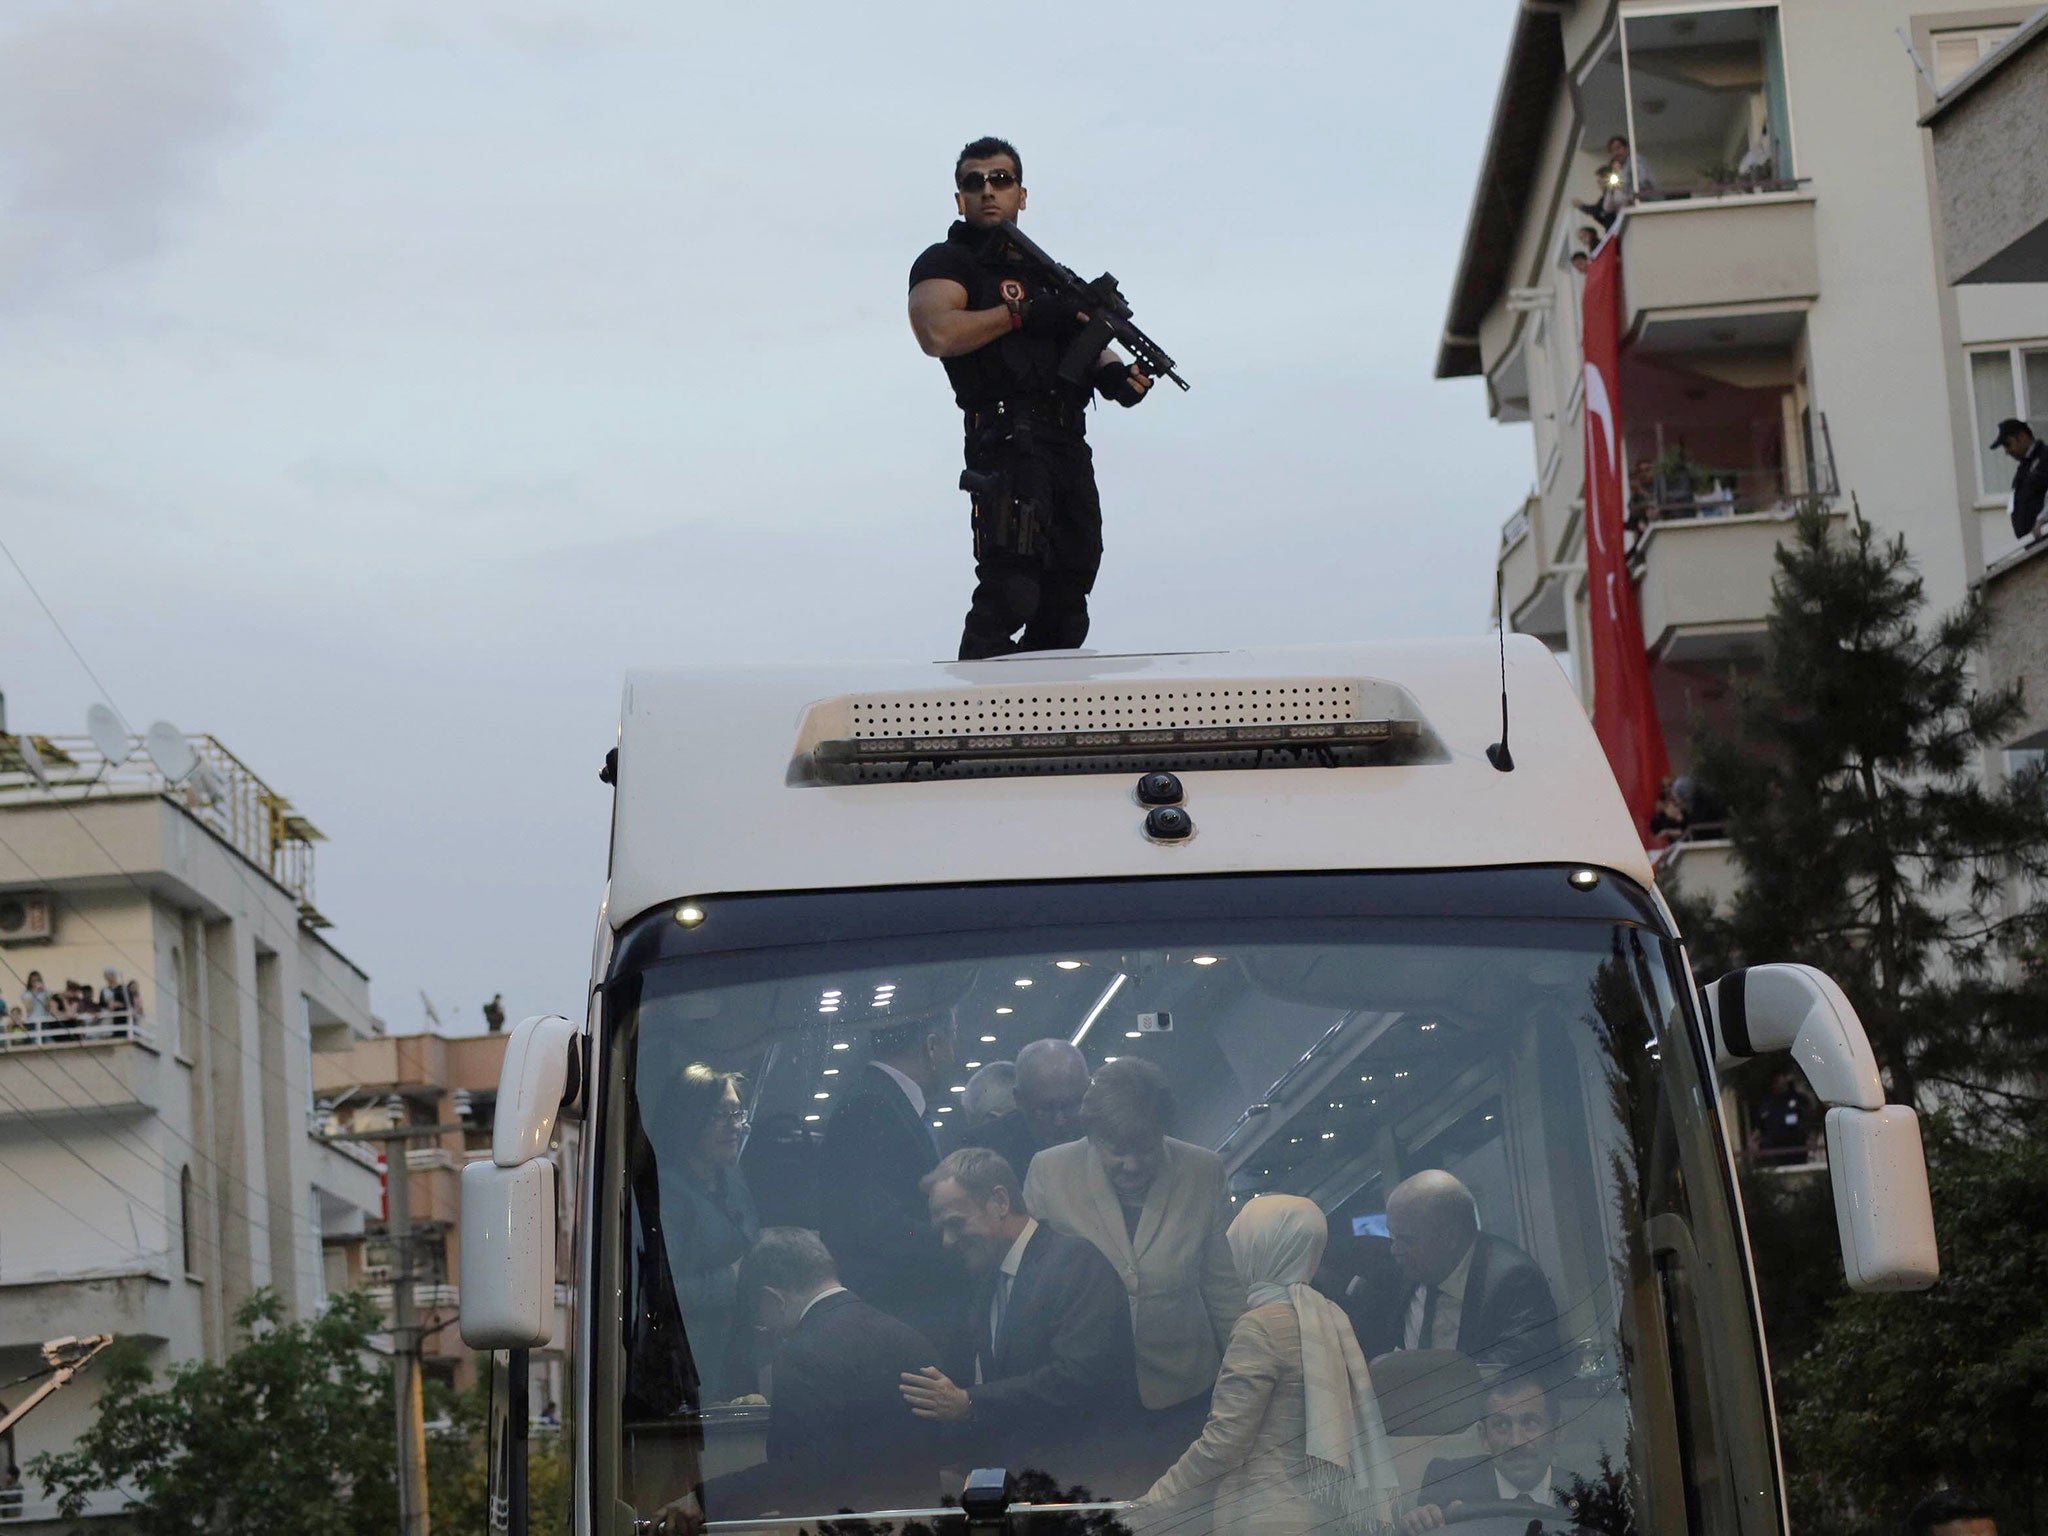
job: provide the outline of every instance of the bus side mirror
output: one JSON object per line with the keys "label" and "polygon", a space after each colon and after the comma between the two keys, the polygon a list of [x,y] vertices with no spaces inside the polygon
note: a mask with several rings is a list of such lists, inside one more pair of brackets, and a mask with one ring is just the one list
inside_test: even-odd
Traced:
{"label": "bus side mirror", "polygon": [[1828,1109],[1825,1120],[1831,1180],[1842,1256],[1849,1286],[1856,1291],[1921,1290],[1939,1279],[1939,1260],[1918,1117],[1910,1107],[1887,1105],[1875,1060],[1855,1009],[1832,979],[1810,965],[1770,964],[1734,971],[1706,988],[1707,1015],[1720,1070],[1768,1052],[1790,1052]]}
{"label": "bus side mirror", "polygon": [[465,1342],[476,1349],[528,1348],[548,1343],[552,1334],[556,1244],[556,1165],[548,1154],[560,1112],[579,1093],[579,1030],[566,1018],[548,1016],[525,1019],[510,1035],[500,1081],[490,1160],[469,1164],[462,1173],[460,1220],[460,1331]]}

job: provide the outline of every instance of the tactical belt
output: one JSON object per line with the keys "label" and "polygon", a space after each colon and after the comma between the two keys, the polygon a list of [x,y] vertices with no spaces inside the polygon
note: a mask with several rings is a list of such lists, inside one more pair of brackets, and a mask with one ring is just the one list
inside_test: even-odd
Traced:
{"label": "tactical belt", "polygon": [[1077,433],[1085,432],[1086,407],[1058,396],[1047,395],[1000,401],[965,412],[967,427],[970,433],[979,432],[1022,419],[1032,423]]}

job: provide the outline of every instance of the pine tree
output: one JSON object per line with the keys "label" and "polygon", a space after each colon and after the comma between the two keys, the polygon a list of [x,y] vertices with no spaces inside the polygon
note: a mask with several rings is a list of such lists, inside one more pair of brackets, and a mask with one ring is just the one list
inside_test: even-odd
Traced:
{"label": "pine tree", "polygon": [[1731,909],[1700,937],[1735,963],[1804,960],[1835,976],[1859,1011],[1895,1102],[1934,1101],[1996,1112],[2030,1101],[2048,1063],[2048,909],[2037,894],[2048,877],[2048,781],[2039,767],[2016,772],[1993,788],[1982,777],[1987,758],[2008,740],[2021,715],[2020,690],[1979,691],[1971,662],[1987,641],[1989,614],[1975,598],[1923,629],[1924,589],[1900,538],[1881,543],[1859,517],[1844,531],[1817,511],[1802,516],[1779,553],[1763,672],[1738,698],[1736,728],[1698,744],[1699,776],[1725,801],[1742,887]]}

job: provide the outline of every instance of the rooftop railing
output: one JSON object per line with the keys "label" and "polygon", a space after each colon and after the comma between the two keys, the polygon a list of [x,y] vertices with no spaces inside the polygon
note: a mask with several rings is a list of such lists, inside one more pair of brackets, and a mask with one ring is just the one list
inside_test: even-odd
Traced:
{"label": "rooftop railing", "polygon": [[[179,780],[169,780],[152,759],[143,736],[130,737],[127,757],[113,763],[89,738],[65,736],[0,736],[0,805],[26,803],[48,796],[77,801],[118,792],[146,791],[170,797],[214,831],[295,898],[301,923],[316,929],[331,926],[315,907],[314,847],[325,835],[211,735],[186,736],[197,765]],[[35,764],[23,749],[24,741],[33,749]]]}

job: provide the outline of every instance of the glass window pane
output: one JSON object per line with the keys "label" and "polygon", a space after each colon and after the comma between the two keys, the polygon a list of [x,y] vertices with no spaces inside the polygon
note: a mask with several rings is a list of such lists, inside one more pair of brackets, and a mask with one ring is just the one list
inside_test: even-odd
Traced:
{"label": "glass window pane", "polygon": [[1934,69],[1937,88],[1944,91],[1979,61],[1979,44],[1975,33],[1948,34],[1934,37]]}
{"label": "glass window pane", "polygon": [[1775,9],[1747,8],[1625,19],[1623,29],[1630,70],[1638,174],[1659,194],[1717,195],[1771,188],[1792,175],[1784,120],[1789,116]]}
{"label": "glass window pane", "polygon": [[2037,437],[2048,438],[2048,349],[2034,349],[2022,352],[2022,368],[2025,392],[2023,409],[2018,413],[2026,419]]}
{"label": "glass window pane", "polygon": [[1986,447],[1999,421],[2016,414],[2010,353],[2000,351],[1972,354],[1971,359],[1971,380],[1976,412],[1975,446],[1980,467],[1980,492],[1987,497],[2002,495],[2010,488],[2011,462],[2001,449]]}
{"label": "glass window pane", "polygon": [[[964,1469],[1004,1465],[1039,1499],[1083,1485],[1099,1497],[1146,1500],[1137,1522],[1334,1525],[1477,1496],[1454,1475],[1591,1497],[1612,1532],[1682,1527],[1690,1484],[1696,1536],[1730,1530],[1738,1489],[1770,1487],[1738,1256],[1676,955],[1620,922],[1345,916],[1346,877],[1207,885],[1187,912],[1153,890],[1035,929],[1005,894],[935,892],[900,935],[816,943],[843,897],[788,898],[790,942],[647,964],[610,985],[626,1140],[622,1379],[628,1502],[643,1513],[696,1486],[710,1518],[929,1507]],[[1287,1285],[1311,1280],[1317,1344],[1359,1361],[1356,1478],[1311,1492],[1301,1477],[1299,1385],[1258,1408],[1244,1390],[1271,1354],[1291,1384],[1311,1343]],[[901,1377],[928,1370],[973,1411],[941,1436],[911,1412]],[[1011,1104],[969,1125],[973,1073],[1012,1062]],[[918,1179],[955,1148],[986,1148],[927,1186]],[[1668,1297],[1674,1243],[1690,1283]],[[1535,1424],[1519,1442],[1491,1421]]]}

